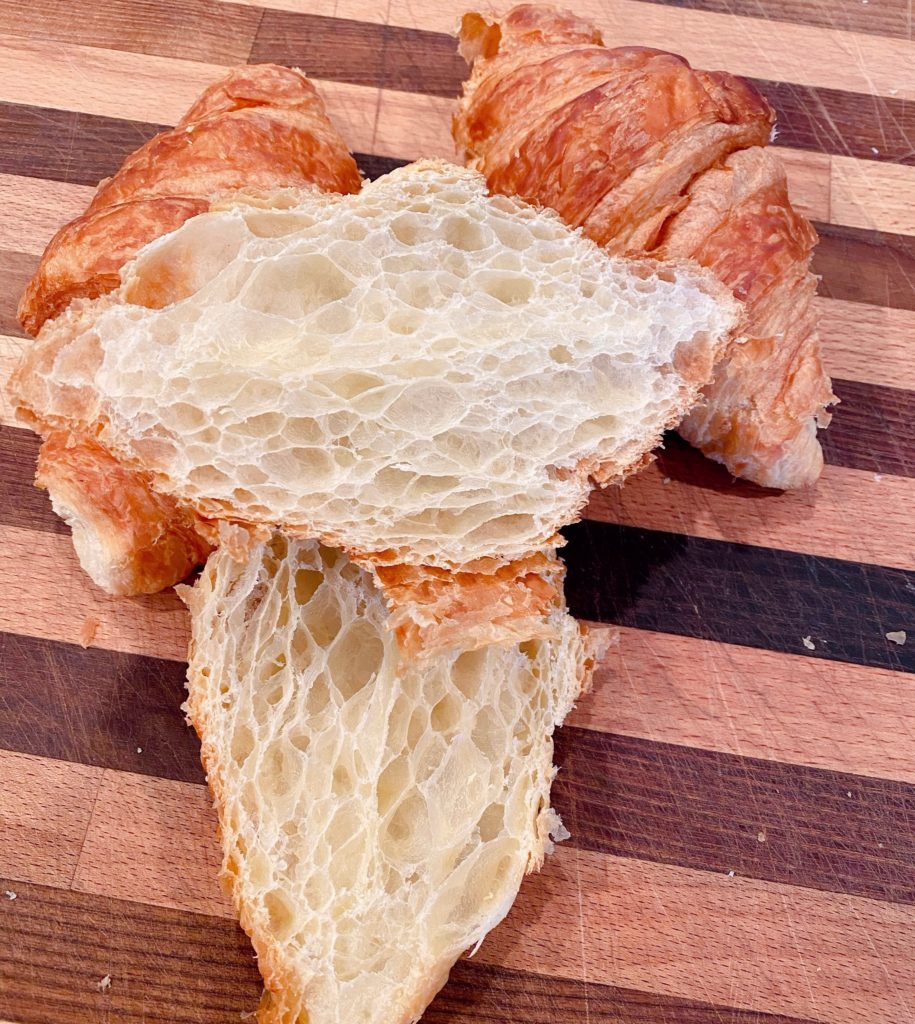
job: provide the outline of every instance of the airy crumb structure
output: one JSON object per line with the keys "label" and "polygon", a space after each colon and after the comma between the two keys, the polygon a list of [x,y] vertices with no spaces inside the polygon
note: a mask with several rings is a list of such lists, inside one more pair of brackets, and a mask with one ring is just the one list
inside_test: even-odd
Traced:
{"label": "airy crumb structure", "polygon": [[224,873],[268,987],[258,1019],[295,1024],[388,1024],[415,1020],[441,986],[458,955],[481,940],[509,911],[524,873],[538,867],[551,840],[566,835],[549,804],[553,730],[565,717],[590,672],[593,646],[561,607],[552,611],[555,640],[440,654],[418,668],[404,662],[386,622],[385,605],[368,574],[334,550],[276,535],[238,563],[222,548],[212,555],[195,589],[184,588],[193,623],[187,711],[201,738],[204,764],[216,799],[225,851]]}
{"label": "airy crumb structure", "polygon": [[551,214],[506,197],[488,198],[481,175],[446,165],[427,163],[396,171],[348,197],[300,193],[292,206],[287,192],[277,208],[239,203],[195,218],[142,251],[114,296],[78,306],[46,327],[18,380],[22,403],[39,422],[76,418],[101,425],[98,439],[128,463],[154,472],[157,485],[206,517],[288,528],[380,562],[456,567],[488,556],[510,561],[548,548],[558,527],[576,517],[592,480],[614,480],[642,464],[662,433],[692,404],[736,320],[737,306],[708,273],[686,266],[612,259]]}

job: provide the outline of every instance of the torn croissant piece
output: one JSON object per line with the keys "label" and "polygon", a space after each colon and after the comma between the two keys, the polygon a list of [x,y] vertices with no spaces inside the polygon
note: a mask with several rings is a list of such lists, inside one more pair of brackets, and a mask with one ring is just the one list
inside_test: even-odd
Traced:
{"label": "torn croissant piece", "polygon": [[436,161],[394,170],[350,197],[300,190],[251,204],[243,196],[210,210],[146,247],[124,270],[118,291],[70,309],[45,327],[12,379],[21,415],[50,426],[99,425],[93,435],[126,465],[148,472],[156,487],[204,519],[232,524],[232,531],[276,529],[338,547],[377,577],[392,608],[390,621],[408,652],[544,636],[543,616],[562,580],[555,554],[559,527],[576,519],[594,481],[621,479],[642,466],[664,431],[693,406],[736,326],[740,307],[712,274],[693,264],[613,258],[548,212],[504,196],[490,197],[480,174]]}
{"label": "torn croissant piece", "polygon": [[791,207],[780,161],[765,149],[775,120],[772,109],[751,85],[727,73],[696,70],[678,55],[640,47],[607,48],[595,27],[569,13],[526,4],[495,20],[472,12],[464,16],[460,30],[461,52],[473,66],[452,128],[468,164],[483,172],[491,189],[550,207],[610,252],[694,259],[713,270],[745,305],[744,337],[735,340],[698,406],[680,427],[685,437],[736,474],[768,487],[793,488],[813,483],[822,469],[822,453],[815,431],[829,422],[825,407],[836,400],[822,366],[811,301],[816,281],[807,268],[817,236],[807,221]]}
{"label": "torn croissant piece", "polygon": [[447,649],[467,643],[468,636],[478,645],[554,637],[553,621],[549,613],[561,588],[565,567],[551,550],[505,563],[493,558],[483,558],[454,571],[428,566],[375,564],[375,572],[392,610],[387,626],[396,633],[400,647],[408,658],[419,658],[431,651]]}
{"label": "torn croissant piece", "polygon": [[744,343],[734,346],[705,393],[707,400],[691,411],[678,428],[683,437],[738,475],[768,486],[793,488],[814,482],[824,465],[816,426],[826,426],[831,418],[825,408],[836,400],[822,364],[814,303],[816,279],[807,268],[817,237],[813,228],[790,204],[784,170],[777,156],[758,146],[731,155],[722,167],[708,170],[689,188],[689,204],[669,225],[655,253],[663,257],[690,256],[713,271],[745,304]]}
{"label": "torn croissant piece", "polygon": [[36,483],[50,492],[54,511],[71,526],[73,543],[83,568],[110,594],[123,595],[157,592],[185,577],[206,559],[211,547],[200,534],[193,513],[180,507],[173,497],[155,492],[144,474],[124,468],[104,447],[90,438],[61,431],[51,431],[40,449]]}
{"label": "torn croissant piece", "polygon": [[225,884],[253,944],[266,990],[256,1017],[261,1024],[410,1024],[418,1019],[463,951],[480,943],[509,911],[525,874],[538,869],[553,840],[568,836],[551,804],[553,734],[589,681],[594,661],[611,639],[604,630],[585,635],[558,599],[547,609],[552,638],[468,651],[460,642],[417,665],[406,661],[388,626],[385,604],[371,577],[336,550],[276,534],[237,561],[222,547],[211,556],[196,586],[181,589],[192,616],[187,712],[200,737],[203,760],[219,814]]}
{"label": "torn croissant piece", "polygon": [[[51,240],[20,302],[19,315],[25,331],[34,335],[78,299],[95,299],[121,286],[121,269],[145,246],[235,193],[308,186],[339,192],[358,192],[361,182],[355,162],[329,120],[313,85],[299,72],[272,65],[237,68],[204,92],[176,128],[159,134],[126,159],[119,172],[101,184],[86,213],[61,229]],[[152,491],[149,476],[118,464],[98,438],[97,425],[62,415],[52,424],[35,414],[29,422],[42,433],[61,432],[43,445],[38,483],[48,489],[53,505],[70,521],[80,561],[96,583],[110,592],[120,594],[148,593],[179,581],[206,556],[209,546],[188,528],[195,515],[179,510],[174,499]],[[161,267],[159,280],[146,280],[147,295],[166,290],[179,267]],[[98,486],[105,479],[116,479],[122,499]]]}

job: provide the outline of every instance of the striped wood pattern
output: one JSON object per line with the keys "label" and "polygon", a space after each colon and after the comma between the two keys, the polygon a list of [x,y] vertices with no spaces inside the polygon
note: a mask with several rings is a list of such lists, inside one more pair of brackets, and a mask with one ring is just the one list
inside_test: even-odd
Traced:
{"label": "striped wood pattern", "polygon": [[[568,530],[569,596],[579,616],[618,625],[620,637],[558,743],[557,804],[573,834],[473,960],[461,962],[425,1018],[430,1022],[579,1021],[625,1024],[902,1024],[913,1016],[915,935],[915,543],[911,512],[915,490],[915,48],[908,0],[573,0],[615,42],[674,47],[701,65],[727,67],[759,82],[780,114],[778,143],[797,202],[823,236],[817,259],[825,353],[843,403],[826,438],[827,469],[815,492],[784,496],[736,482],[672,437],[655,465],[624,488],[593,496],[582,523]],[[0,400],[0,1024],[235,1023],[255,1005],[259,983],[251,952],[214,880],[218,852],[195,740],[180,718],[187,622],[174,594],[118,602],[98,592],[79,571],[65,528],[31,480],[37,443]],[[301,65],[313,76],[368,177],[419,155],[451,155],[448,113],[465,71],[447,34],[463,7],[461,0],[243,0],[111,0],[107,3],[0,0],[0,379],[5,379],[26,342],[14,316],[18,296],[52,231],[82,208],[93,186],[233,62],[269,60]],[[901,648],[884,636],[900,628],[913,635]]]}

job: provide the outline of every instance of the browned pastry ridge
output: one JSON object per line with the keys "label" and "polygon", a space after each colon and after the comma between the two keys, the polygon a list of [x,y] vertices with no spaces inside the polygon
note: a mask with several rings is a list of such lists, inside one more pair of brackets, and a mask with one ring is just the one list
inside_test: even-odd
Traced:
{"label": "browned pastry ridge", "polygon": [[563,218],[613,253],[693,258],[713,270],[745,305],[743,340],[733,343],[699,405],[678,427],[685,438],[736,474],[766,486],[791,489],[815,482],[824,460],[815,432],[830,421],[825,407],[836,400],[822,365],[812,300],[817,283],[808,266],[817,237],[811,225],[790,204],[783,167],[767,146],[775,117],[765,99],[749,84],[727,73],[696,70],[678,55],[641,47],[606,48],[597,28],[570,13],[543,6],[523,5],[497,20],[468,12],[460,29],[461,52],[473,67],[452,126],[455,139],[469,164],[484,173],[491,189],[556,209]]}
{"label": "browned pastry ridge", "polygon": [[[50,242],[18,308],[25,331],[35,336],[46,321],[60,315],[74,300],[101,296],[120,285],[120,269],[145,245],[242,189],[263,191],[292,186],[313,186],[325,191],[353,193],[362,186],[358,169],[342,138],[327,118],[322,100],[301,72],[273,65],[239,67],[205,91],[174,129],[160,133],[127,158],[116,174],[101,183],[85,214],[62,228]],[[211,547],[196,533],[193,513],[180,510],[174,500],[154,492],[146,475],[120,466],[83,425],[70,430],[39,422],[34,425],[44,436],[36,482],[49,491],[56,510],[72,525],[80,561],[95,581],[112,594],[154,593],[182,579],[205,558]],[[157,282],[146,282],[146,301],[151,303]],[[168,268],[163,268],[162,292],[169,292]]]}

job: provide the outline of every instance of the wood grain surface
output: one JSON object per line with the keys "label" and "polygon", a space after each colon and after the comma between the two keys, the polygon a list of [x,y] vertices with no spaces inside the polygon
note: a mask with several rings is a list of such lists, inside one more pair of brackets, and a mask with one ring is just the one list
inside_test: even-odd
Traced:
{"label": "wood grain surface", "polygon": [[[556,804],[573,836],[523,888],[517,906],[472,959],[462,961],[424,1019],[430,1022],[650,1024],[902,1024],[915,1020],[915,439],[915,49],[909,0],[571,0],[572,8],[598,22],[610,42],[674,48],[698,64],[743,73],[764,90],[780,116],[777,141],[794,197],[822,235],[816,258],[824,352],[842,402],[824,439],[827,467],[815,490],[784,495],[736,481],[671,435],[654,466],[624,487],[593,495],[582,522],[566,530],[569,598],[577,615],[619,628],[619,636],[557,744]],[[0,1024],[235,1024],[255,1007],[260,985],[251,949],[215,879],[219,853],[196,740],[182,718],[187,618],[174,593],[119,601],[100,593],[79,570],[66,528],[32,484],[37,442],[0,399]],[[18,298],[48,240],[134,148],[180,116],[199,91],[234,63],[273,61],[301,67],[313,77],[365,175],[372,178],[418,156],[453,156],[448,119],[466,69],[449,34],[463,0],[111,0],[107,3],[0,0],[0,379],[5,380],[27,342],[14,314]],[[903,646],[886,637],[907,630]]]}

